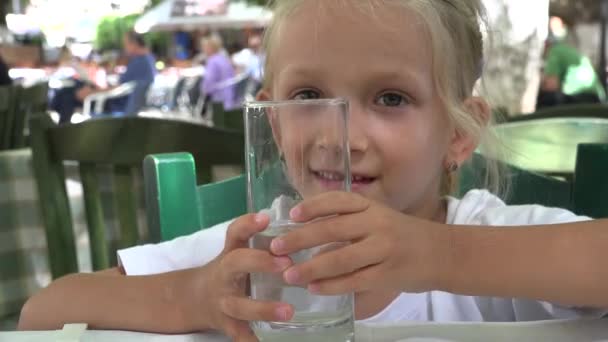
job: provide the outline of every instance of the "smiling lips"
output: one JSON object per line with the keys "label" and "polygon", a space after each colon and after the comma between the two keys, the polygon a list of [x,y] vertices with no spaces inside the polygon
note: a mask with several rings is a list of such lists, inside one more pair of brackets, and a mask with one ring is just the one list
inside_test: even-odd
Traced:
{"label": "smiling lips", "polygon": [[[332,189],[338,189],[343,186],[344,179],[344,175],[342,173],[330,171],[312,171],[313,175],[326,187]],[[373,182],[376,178],[362,175],[358,174],[351,174],[351,183],[354,190],[361,187],[369,184]]]}

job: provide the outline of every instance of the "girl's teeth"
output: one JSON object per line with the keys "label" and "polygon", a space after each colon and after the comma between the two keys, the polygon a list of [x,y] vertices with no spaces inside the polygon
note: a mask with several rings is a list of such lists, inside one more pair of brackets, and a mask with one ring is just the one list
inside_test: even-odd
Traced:
{"label": "girl's teeth", "polygon": [[320,176],[323,178],[334,181],[338,181],[342,179],[341,178],[340,175],[334,173],[324,172],[319,172]]}

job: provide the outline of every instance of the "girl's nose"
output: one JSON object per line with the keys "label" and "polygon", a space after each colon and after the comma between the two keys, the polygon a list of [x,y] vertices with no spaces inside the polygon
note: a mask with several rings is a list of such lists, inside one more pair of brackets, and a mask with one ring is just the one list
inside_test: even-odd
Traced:
{"label": "girl's nose", "polygon": [[351,157],[356,157],[356,155],[365,153],[369,146],[369,139],[365,125],[366,125],[366,116],[364,108],[361,106],[351,102],[350,109],[348,126],[349,132],[349,145],[351,153]]}

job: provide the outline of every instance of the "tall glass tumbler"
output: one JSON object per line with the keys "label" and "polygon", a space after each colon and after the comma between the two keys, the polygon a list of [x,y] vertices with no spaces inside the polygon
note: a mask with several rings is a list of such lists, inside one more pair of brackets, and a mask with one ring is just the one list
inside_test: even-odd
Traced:
{"label": "tall glass tumbler", "polygon": [[[294,229],[306,229],[306,224],[291,222],[289,215],[290,210],[301,201],[328,191],[350,191],[351,176],[350,171],[350,153],[348,143],[348,103],[341,99],[321,99],[275,102],[253,102],[246,104],[245,112],[246,134],[246,155],[248,183],[248,211],[253,212],[265,212],[271,217],[270,223],[266,230],[254,236],[250,241],[250,247],[269,251],[271,240]],[[252,328],[261,341],[354,341],[353,306],[353,295],[322,296],[309,293],[306,288],[286,284],[280,274],[254,274],[250,277],[250,295],[254,300],[287,302],[294,306],[295,314],[291,322],[252,322]],[[294,263],[301,263],[319,254],[344,245],[336,243],[303,250],[289,255]]]}

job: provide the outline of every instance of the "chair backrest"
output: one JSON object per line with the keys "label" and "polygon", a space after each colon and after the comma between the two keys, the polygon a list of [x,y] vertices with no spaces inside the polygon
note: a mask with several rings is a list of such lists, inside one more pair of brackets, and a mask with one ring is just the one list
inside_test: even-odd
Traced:
{"label": "chair backrest", "polygon": [[39,83],[26,88],[16,85],[0,87],[0,150],[17,149],[25,146],[26,121],[33,113],[46,111],[48,100],[48,83]]}
{"label": "chair backrest", "polygon": [[578,148],[576,165],[576,169],[574,177],[572,207],[575,212],[584,215],[596,218],[608,218],[608,144],[580,144]]}
{"label": "chair backrest", "polygon": [[242,108],[226,111],[224,108],[223,103],[219,102],[213,102],[211,105],[213,117],[213,123],[215,127],[220,127],[228,129],[232,129],[240,131],[244,131],[244,114]]}
{"label": "chair backrest", "polygon": [[[113,201],[120,229],[120,249],[142,242],[138,233],[133,174],[140,171],[141,162],[147,155],[180,151],[191,152],[199,163],[198,183],[210,182],[211,165],[243,165],[244,152],[243,135],[239,132],[211,128],[194,122],[138,117],[105,118],[89,120],[81,123],[56,126],[47,115],[34,117],[30,122],[34,167],[48,242],[51,268],[54,277],[78,271],[70,211],[66,191],[63,161],[78,161],[83,189],[93,266],[96,270],[110,267],[110,250],[107,244],[102,204],[96,167],[100,165],[111,165],[113,172]],[[152,241],[158,241],[160,234],[151,227],[149,233]]]}
{"label": "chair backrest", "polygon": [[[509,186],[503,195],[505,202],[510,205],[527,204],[535,203],[553,207],[559,207],[567,209],[571,209],[571,184],[567,181],[523,170],[513,166],[502,164],[501,166],[504,170],[507,183]],[[487,173],[486,166],[486,158],[477,153],[475,153],[469,162],[465,163],[462,168],[460,174],[458,195],[461,196],[472,189],[484,188]]]}
{"label": "chair backrest", "polygon": [[14,113],[14,100],[15,98],[14,93],[16,88],[12,86],[4,86],[0,88],[0,150],[5,150],[10,149],[12,132],[13,132],[12,125]]}
{"label": "chair backrest", "polygon": [[160,239],[164,241],[193,233],[203,228],[207,228],[240,215],[246,211],[245,176],[240,176],[219,182],[198,186],[196,180],[196,168],[194,158],[188,153],[165,154],[151,155],[144,160],[144,173],[146,197],[146,211],[148,215],[148,224],[157,227],[156,231],[160,231]]}
{"label": "chair backrest", "polygon": [[26,146],[25,135],[26,124],[30,118],[36,113],[44,113],[47,111],[48,103],[48,94],[49,86],[47,82],[42,82],[28,87],[24,88],[19,92],[17,110],[13,124],[13,128],[14,134],[12,140],[12,148],[21,148]]}
{"label": "chair backrest", "polygon": [[583,104],[563,105],[541,109],[533,113],[514,116],[506,118],[506,122],[515,122],[533,120],[552,118],[566,118],[564,117],[579,118],[583,117],[592,118],[601,118],[608,119],[608,105],[599,103],[601,104]]}
{"label": "chair backrest", "polygon": [[[576,168],[573,176],[568,179],[561,179],[527,171],[508,165],[504,165],[509,179],[510,187],[507,191],[505,199],[506,203],[514,205],[521,204],[540,204],[546,206],[568,209],[579,215],[584,215],[596,218],[608,218],[608,203],[605,198],[608,191],[608,144],[580,144],[578,147]],[[460,195],[473,188],[483,188],[485,177],[484,157],[476,154],[469,163],[465,164],[462,170],[459,191]]]}
{"label": "chair backrest", "polygon": [[[246,179],[243,175],[220,182],[197,186],[195,182],[195,170],[194,159],[187,153],[147,156],[145,170],[147,209],[150,221],[155,221],[160,227],[162,241],[168,240],[204,229],[239,216],[247,212],[246,200],[247,196]],[[528,204],[536,204],[567,209],[579,214],[597,218],[608,218],[608,203],[604,197],[608,192],[608,144],[581,144],[579,148],[575,178],[574,182],[562,180],[530,172],[506,165],[511,186],[505,200],[509,205]],[[483,155],[475,154],[470,162],[463,167],[459,184],[459,196],[474,188],[483,188],[486,169]]]}

